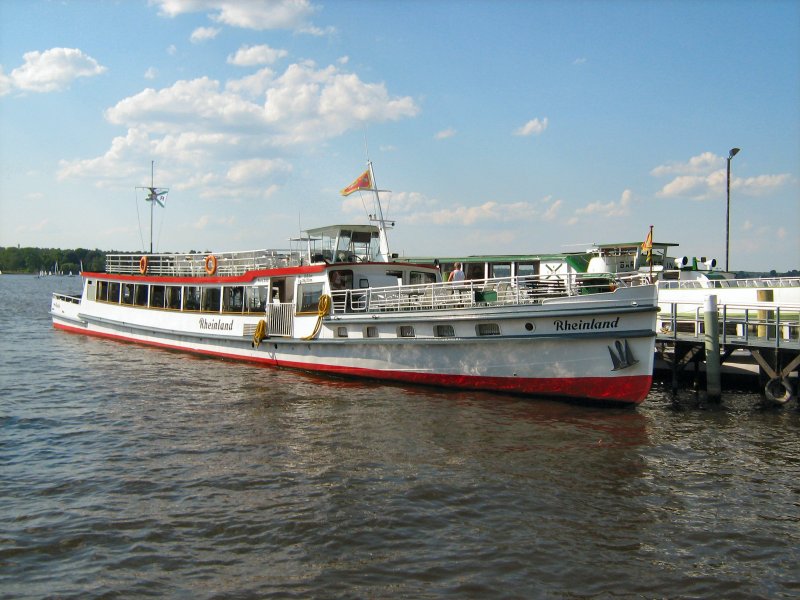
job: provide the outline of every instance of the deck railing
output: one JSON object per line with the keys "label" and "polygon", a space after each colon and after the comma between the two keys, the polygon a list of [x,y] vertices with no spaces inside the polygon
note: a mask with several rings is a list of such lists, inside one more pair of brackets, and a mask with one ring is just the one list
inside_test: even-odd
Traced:
{"label": "deck railing", "polygon": [[644,283],[639,276],[619,277],[577,274],[555,276],[525,276],[466,280],[458,282],[447,282],[334,291],[332,295],[332,314],[447,309],[492,305],[540,304],[550,299],[568,296],[585,295],[611,291],[616,288]]}
{"label": "deck railing", "polygon": [[207,258],[212,255],[216,261],[216,270],[213,274],[219,276],[232,276],[244,274],[248,270],[280,268],[301,265],[302,252],[290,250],[255,250],[251,251],[215,253],[164,254],[137,255],[131,254],[110,254],[106,256],[106,272],[124,274],[141,274],[141,260],[143,256],[147,259],[147,273],[155,276],[200,277],[210,275],[207,270]]}

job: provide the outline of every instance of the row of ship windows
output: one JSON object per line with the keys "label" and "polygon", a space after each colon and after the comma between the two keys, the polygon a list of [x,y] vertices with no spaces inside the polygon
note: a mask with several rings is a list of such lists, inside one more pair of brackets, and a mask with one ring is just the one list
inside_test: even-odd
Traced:
{"label": "row of ship windows", "polygon": [[[491,336],[500,335],[500,328],[498,324],[492,323],[475,324],[475,331],[477,336]],[[433,336],[439,338],[450,338],[455,337],[455,332],[453,326],[448,324],[442,324],[433,326]],[[415,338],[416,334],[414,326],[410,325],[402,325],[397,328],[397,337],[404,338]],[[364,338],[379,338],[379,331],[377,326],[367,326],[364,330]],[[336,330],[337,337],[342,338],[349,337],[349,332],[347,326],[339,326]]]}

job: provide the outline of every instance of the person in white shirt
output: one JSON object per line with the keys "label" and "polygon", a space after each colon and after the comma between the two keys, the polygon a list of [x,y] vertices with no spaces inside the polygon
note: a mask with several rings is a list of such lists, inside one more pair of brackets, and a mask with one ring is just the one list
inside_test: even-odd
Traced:
{"label": "person in white shirt", "polygon": [[448,281],[451,282],[457,282],[464,281],[465,277],[464,272],[462,268],[462,263],[458,262],[454,264],[454,270],[449,274]]}

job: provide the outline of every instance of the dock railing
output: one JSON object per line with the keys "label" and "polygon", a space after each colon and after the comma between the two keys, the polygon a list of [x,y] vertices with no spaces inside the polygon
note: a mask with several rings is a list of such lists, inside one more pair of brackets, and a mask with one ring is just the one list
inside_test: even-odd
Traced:
{"label": "dock railing", "polygon": [[[800,304],[777,304],[773,302],[718,304],[720,341],[721,345],[733,345],[779,348],[800,348]],[[658,338],[664,340],[693,340],[702,341],[705,334],[703,302],[682,302],[660,303],[662,310],[658,318]]]}

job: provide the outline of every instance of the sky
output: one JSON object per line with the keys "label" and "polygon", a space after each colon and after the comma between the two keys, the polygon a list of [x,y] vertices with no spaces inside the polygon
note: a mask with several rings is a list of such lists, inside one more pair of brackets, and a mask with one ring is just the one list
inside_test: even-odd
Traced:
{"label": "sky", "polygon": [[[156,252],[222,251],[288,247],[301,230],[337,223],[364,223],[373,210],[371,194],[339,195],[372,162],[385,216],[396,224],[389,234],[391,250],[403,256],[579,252],[595,244],[643,240],[652,224],[655,241],[677,243],[676,256],[714,257],[725,267],[726,217],[730,219],[728,250],[730,270],[800,269],[800,3],[795,0],[596,1],[314,0],[3,0],[0,4],[0,245],[138,251],[149,248],[150,210],[141,186],[150,185],[153,163],[155,186],[170,189],[164,207],[154,210],[153,240]],[[729,211],[727,207],[727,164],[731,166]]]}

